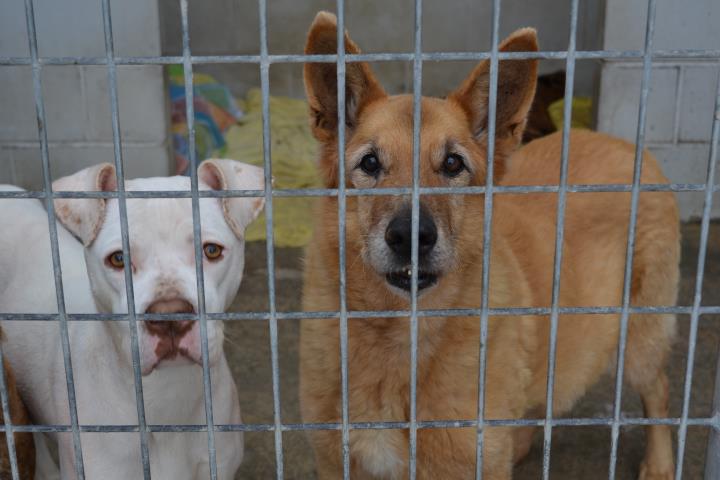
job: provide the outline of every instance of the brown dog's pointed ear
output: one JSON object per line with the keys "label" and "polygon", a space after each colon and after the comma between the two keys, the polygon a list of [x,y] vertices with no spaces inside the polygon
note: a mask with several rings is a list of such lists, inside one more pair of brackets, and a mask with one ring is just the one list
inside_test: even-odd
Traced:
{"label": "brown dog's pointed ear", "polygon": [[[496,112],[496,137],[499,142],[504,140],[508,148],[515,148],[520,141],[524,130],[528,113],[534,97],[537,80],[538,59],[526,59],[522,60],[499,60]],[[490,77],[490,60],[485,60],[476,67],[457,90],[448,97],[454,100],[467,112],[473,132],[477,138],[481,137],[487,129],[488,121],[488,108]],[[533,28],[523,28],[513,33],[498,46],[500,52],[538,52],[538,44],[536,32]]]}
{"label": "brown dog's pointed ear", "polygon": [[[60,198],[54,200],[54,207],[57,219],[72,233],[81,240],[86,247],[92,244],[104,222],[106,210],[106,199],[98,198],[68,199]],[[53,191],[78,191],[82,192],[91,191],[108,192],[117,190],[115,171],[114,166],[108,163],[102,163],[82,170],[74,174],[56,180],[52,185]]]}
{"label": "brown dog's pointed ear", "polygon": [[[320,142],[328,143],[333,141],[337,134],[337,69],[335,63],[306,63],[304,67],[304,77],[306,93],[310,108],[312,132]],[[352,129],[361,110],[371,102],[386,95],[373,74],[369,65],[364,62],[346,63],[346,75],[345,80],[346,96],[345,121],[348,129]],[[317,14],[309,31],[305,48],[305,55],[333,55],[337,53],[337,18],[331,13],[322,11]],[[357,54],[361,51],[345,32],[344,38],[345,52],[349,54]]]}

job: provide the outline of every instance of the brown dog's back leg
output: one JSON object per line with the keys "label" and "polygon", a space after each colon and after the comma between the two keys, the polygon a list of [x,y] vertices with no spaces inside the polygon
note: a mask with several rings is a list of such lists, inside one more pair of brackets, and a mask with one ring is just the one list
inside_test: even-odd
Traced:
{"label": "brown dog's back leg", "polygon": [[[649,425],[647,429],[647,442],[645,456],[641,465],[639,480],[671,480],[674,476],[674,467],[671,434],[669,425]],[[643,385],[634,385],[640,394],[643,403],[645,418],[663,418],[668,416],[668,381],[665,373],[661,372],[654,381]]]}
{"label": "brown dog's back leg", "polygon": [[[668,380],[664,371],[665,361],[671,340],[671,332],[674,328],[675,318],[671,315],[637,315],[630,318],[625,366],[626,378],[633,389],[638,392],[641,398],[646,418],[666,418],[668,414]],[[645,454],[640,470],[639,480],[671,480],[674,476],[673,452],[670,425],[648,425],[646,429],[647,442]]]}
{"label": "brown dog's back leg", "polygon": [[[643,221],[639,220],[632,283],[631,304],[635,306],[663,306],[674,305],[677,297],[679,248],[679,234],[677,230],[677,219],[670,215],[670,219],[658,217],[663,210],[673,212],[671,208],[646,209]],[[676,319],[674,315],[662,314],[631,315],[629,321],[625,363],[625,375],[628,382],[641,396],[646,418],[663,418],[668,416],[668,380],[664,370],[676,329]],[[671,480],[674,476],[673,452],[670,427],[666,425],[648,425],[647,430],[647,442],[645,455],[640,470],[639,480]],[[641,198],[641,212],[648,207],[650,198]],[[669,201],[667,197],[661,200]]]}

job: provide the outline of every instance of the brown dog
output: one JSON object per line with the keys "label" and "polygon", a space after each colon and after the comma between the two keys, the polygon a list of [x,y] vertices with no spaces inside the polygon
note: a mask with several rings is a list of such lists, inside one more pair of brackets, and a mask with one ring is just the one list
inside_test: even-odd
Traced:
{"label": "brown dog", "polygon": [[[420,202],[418,308],[479,308],[481,292],[484,197],[480,195],[423,195]],[[400,196],[348,197],[347,202],[347,309],[364,311],[409,309],[410,198]],[[550,307],[551,300],[557,194],[500,194],[494,196],[489,299],[491,307]],[[619,306],[621,302],[630,202],[630,193],[568,193],[560,295],[560,306]],[[346,187],[406,187],[411,185],[413,105],[411,96],[387,96],[366,63],[346,64]],[[489,62],[482,62],[447,99],[422,98],[420,178],[423,187],[485,185]],[[409,421],[410,335],[408,318],[349,319],[349,421]],[[476,317],[419,318],[417,416],[419,421],[477,418],[480,320]],[[490,317],[486,377],[486,419],[522,418],[545,408],[550,320],[547,316]],[[500,61],[498,88],[495,157],[495,182],[506,185],[550,185],[558,183],[562,138],[556,133],[517,150],[535,89],[537,65],[535,60]],[[673,305],[678,283],[679,232],[676,204],[672,193],[642,192],[640,198],[631,295],[631,305]],[[562,315],[559,320],[553,414],[562,415],[615,363],[620,315]],[[304,320],[301,328],[300,375],[303,422],[339,422],[342,417],[338,320]],[[667,381],[663,368],[676,325],[673,315],[637,315],[630,318],[625,368],[626,381],[641,395],[647,417],[664,417],[667,412]],[[338,200],[324,197],[317,213],[315,236],[307,252],[304,298],[305,311],[338,311]],[[571,184],[627,184],[632,182],[634,146],[597,133],[576,131],[570,137],[569,180]],[[418,429],[417,474],[424,479],[474,479],[476,432],[474,428]],[[321,145],[320,165],[327,187],[337,187],[337,104],[336,65],[311,62],[304,67],[313,133]],[[351,473],[353,479],[404,479],[408,466],[408,434],[407,430],[352,430],[350,438]],[[528,429],[494,428],[485,430],[483,478],[511,479],[513,459],[529,447]],[[647,452],[639,474],[641,479],[671,479],[673,470],[670,430],[668,426],[649,426]],[[341,434],[337,431],[311,432],[320,479],[342,478]],[[306,47],[307,54],[336,53],[336,21],[330,13],[319,13],[310,30]],[[538,48],[534,29],[521,29],[502,42],[501,51],[534,51]],[[645,152],[642,183],[667,183],[654,157]],[[360,49],[345,35],[346,52],[357,53]]]}
{"label": "brown dog", "polygon": [[[19,478],[25,480],[32,480],[35,475],[35,447],[32,432],[19,432],[13,434],[17,458]],[[5,375],[8,394],[8,405],[13,425],[30,425],[30,421],[28,412],[18,392],[14,374],[5,360]],[[0,435],[0,479],[12,479],[10,460],[10,454],[6,439],[6,435],[3,431]],[[0,422],[4,424],[4,417],[0,411]]]}

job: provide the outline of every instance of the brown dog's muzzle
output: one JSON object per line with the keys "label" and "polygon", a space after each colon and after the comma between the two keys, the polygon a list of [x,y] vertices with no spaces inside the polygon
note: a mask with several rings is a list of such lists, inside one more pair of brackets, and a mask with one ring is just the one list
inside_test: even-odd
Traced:
{"label": "brown dog's muzzle", "polygon": [[[387,281],[394,286],[409,291],[411,287],[412,222],[412,210],[410,206],[402,207],[388,225],[385,234],[385,241],[392,254],[392,262],[395,266],[391,272],[386,274]],[[429,268],[431,255],[438,239],[438,232],[436,224],[432,216],[423,204],[421,204],[419,214],[418,237],[418,289],[423,289],[435,283],[438,276]]]}
{"label": "brown dog's muzzle", "polygon": [[[404,207],[389,223],[385,233],[385,240],[388,246],[396,256],[399,262],[404,265],[409,264],[411,260],[412,230],[412,210],[408,207]],[[418,257],[421,262],[432,251],[437,241],[438,235],[436,225],[432,217],[427,211],[425,207],[421,204],[419,215],[418,244]]]}

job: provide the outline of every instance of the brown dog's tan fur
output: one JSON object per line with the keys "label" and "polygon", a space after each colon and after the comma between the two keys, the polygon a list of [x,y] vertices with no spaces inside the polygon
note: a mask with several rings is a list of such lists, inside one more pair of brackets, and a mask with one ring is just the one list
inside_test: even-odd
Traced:
{"label": "brown dog's tan fur", "polygon": [[[550,307],[558,195],[552,193],[504,194],[494,195],[489,299],[490,307]],[[621,306],[630,201],[630,193],[568,193],[559,306]],[[386,95],[365,63],[347,63],[347,101],[346,186],[363,188],[410,186],[412,175],[412,97]],[[420,177],[422,186],[485,185],[488,62],[482,62],[448,99],[422,98]],[[349,421],[409,421],[410,331],[408,318],[349,319],[348,323]],[[417,420],[475,419],[477,412],[480,321],[478,317],[418,318]],[[485,414],[490,419],[522,418],[545,409],[550,318],[537,316],[489,317]],[[494,182],[505,185],[556,185],[559,177],[562,138],[557,133],[517,149],[535,88],[536,60],[500,61],[498,88]],[[450,245],[438,284],[418,297],[418,309],[480,307],[484,197],[480,195],[425,195],[420,198]],[[677,290],[679,249],[678,215],[673,193],[640,193],[631,295],[631,305],[674,305]],[[561,315],[558,325],[554,415],[564,414],[614,363],[618,344],[619,315]],[[407,197],[372,196],[347,198],[347,309],[364,311],[409,309],[408,298],[395,292],[368,262],[374,230],[410,201]],[[303,320],[300,350],[300,396],[303,422],[340,422],[341,414],[340,340],[338,320]],[[624,378],[641,395],[648,418],[667,415],[667,380],[663,370],[676,325],[672,315],[630,316]],[[307,251],[303,305],[307,311],[339,310],[338,207],[336,198],[323,198],[318,210],[314,238]],[[631,184],[635,148],[623,141],[587,131],[575,131],[570,135],[569,184]],[[471,428],[417,430],[417,476],[424,479],[467,479],[475,476],[476,430]],[[394,479],[408,476],[408,430],[353,430],[350,435],[351,476],[355,479]],[[337,120],[335,64],[309,63],[304,70],[314,134],[321,144],[320,163],[327,187],[337,186]],[[528,429],[495,428],[485,431],[483,478],[511,479],[513,459],[528,450]],[[641,479],[672,479],[673,466],[670,433],[668,426],[649,426],[647,451],[640,472]],[[341,432],[317,431],[310,433],[320,479],[342,478]],[[305,52],[313,54],[335,53],[336,24],[332,14],[319,13],[310,31]],[[439,165],[449,142],[463,151],[469,171],[451,179],[440,174]],[[384,171],[375,181],[355,167],[367,144],[380,153]],[[501,44],[501,51],[537,51],[535,31],[523,28]],[[645,151],[641,183],[667,183],[655,159]],[[346,36],[346,52],[357,53],[359,48]]]}
{"label": "brown dog's tan fur", "polygon": [[[35,475],[35,447],[32,432],[19,432],[13,434],[18,465],[19,478],[23,480],[32,480]],[[27,425],[31,424],[28,412],[19,394],[13,372],[5,362],[5,376],[8,395],[8,405],[13,425]],[[5,433],[0,433],[0,479],[12,479],[10,456]],[[0,422],[4,422],[4,417],[0,411]]]}

